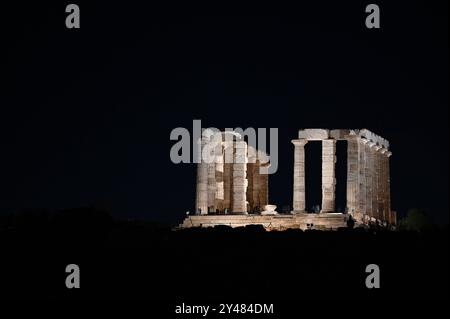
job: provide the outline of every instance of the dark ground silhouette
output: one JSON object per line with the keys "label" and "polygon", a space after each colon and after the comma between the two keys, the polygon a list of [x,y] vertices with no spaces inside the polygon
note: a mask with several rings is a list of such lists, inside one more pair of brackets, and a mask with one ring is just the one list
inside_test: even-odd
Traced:
{"label": "dark ground silhouette", "polygon": [[[105,212],[89,209],[71,209],[51,215],[44,210],[27,212],[3,218],[0,222],[0,289],[1,297],[60,298],[157,298],[176,302],[187,299],[216,300],[269,300],[309,298],[437,298],[448,298],[448,229],[436,229],[430,232],[373,232],[360,229],[343,229],[333,232],[305,231],[266,232],[257,226],[238,229],[232,229],[224,226],[213,229],[190,229],[175,232],[152,223],[135,221],[115,221]],[[381,289],[370,290],[365,287],[365,266],[373,263],[379,265],[381,270]],[[65,286],[65,266],[72,263],[79,264],[81,289],[68,290]]]}

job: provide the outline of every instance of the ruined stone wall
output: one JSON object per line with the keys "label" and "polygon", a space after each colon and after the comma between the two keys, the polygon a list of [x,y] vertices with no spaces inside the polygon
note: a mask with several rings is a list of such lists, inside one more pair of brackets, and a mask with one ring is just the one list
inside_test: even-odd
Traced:
{"label": "ruined stone wall", "polygon": [[[226,140],[223,136],[220,141],[222,145],[214,152],[215,160],[209,163],[202,162],[198,164],[197,171],[197,182],[196,205],[197,213],[205,214],[222,213],[245,214],[249,212],[261,212],[264,206],[268,204],[268,175],[261,172],[260,167],[267,164],[265,162],[264,154],[248,146],[238,134],[234,133],[232,141]],[[218,143],[212,137],[202,136],[202,140],[199,144],[202,151],[213,143]]]}

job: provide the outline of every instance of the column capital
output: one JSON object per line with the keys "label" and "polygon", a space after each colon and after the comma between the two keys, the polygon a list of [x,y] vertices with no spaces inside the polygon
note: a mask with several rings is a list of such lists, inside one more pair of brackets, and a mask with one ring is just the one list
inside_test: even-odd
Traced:
{"label": "column capital", "polygon": [[384,154],[388,157],[392,156],[392,152],[388,151]]}
{"label": "column capital", "polygon": [[295,139],[293,140],[290,141],[297,147],[298,146],[305,146],[303,145],[307,144],[308,140],[306,139]]}
{"label": "column capital", "polygon": [[384,154],[389,151],[385,148],[383,147],[382,146],[379,150],[379,153]]}

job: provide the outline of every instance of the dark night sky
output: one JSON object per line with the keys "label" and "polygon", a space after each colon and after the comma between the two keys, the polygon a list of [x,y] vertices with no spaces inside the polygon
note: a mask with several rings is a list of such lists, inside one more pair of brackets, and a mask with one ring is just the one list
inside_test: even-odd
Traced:
{"label": "dark night sky", "polygon": [[195,194],[195,165],[173,165],[168,154],[173,143],[169,138],[170,130],[179,126],[191,129],[193,119],[201,119],[204,127],[279,127],[279,171],[270,178],[270,201],[280,206],[292,203],[293,140],[299,128],[367,128],[389,140],[393,154],[391,158],[392,204],[402,217],[409,208],[423,208],[437,223],[448,223],[449,100],[448,33],[448,3],[443,1],[374,2],[381,7],[381,30],[367,30],[364,24],[366,2],[299,4],[295,7],[254,6],[248,11],[241,7],[217,8],[172,6],[164,8],[138,2],[78,2],[81,9],[81,30],[65,29],[65,4],[70,3],[21,5],[3,11],[10,19],[4,20],[2,50],[8,54],[1,62],[2,74],[8,80],[1,93],[0,126],[1,155],[0,178],[0,213],[5,214],[27,208],[64,208],[95,204],[110,207],[116,217],[153,219],[172,223],[181,219],[187,209],[193,209]]}

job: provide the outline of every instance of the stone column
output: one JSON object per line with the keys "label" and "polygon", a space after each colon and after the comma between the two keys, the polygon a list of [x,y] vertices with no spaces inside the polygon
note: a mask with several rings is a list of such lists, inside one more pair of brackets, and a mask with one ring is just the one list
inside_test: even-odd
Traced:
{"label": "stone column", "polygon": [[336,182],[335,177],[335,165],[336,159],[335,155],[336,147],[336,140],[332,139],[326,139],[322,141],[322,205],[321,212],[334,212],[335,208],[335,186]]}
{"label": "stone column", "polygon": [[369,140],[366,144],[365,152],[366,154],[365,179],[366,179],[366,212],[369,217],[374,217],[374,212],[372,204],[373,204],[372,197],[373,199],[373,154],[371,150],[372,146],[376,144],[370,141]]}
{"label": "stone column", "polygon": [[210,135],[207,145],[206,144],[207,150],[206,160],[208,167],[208,211],[215,212],[216,208],[217,208],[216,203],[217,182],[216,178],[217,160],[218,156],[222,156],[222,135],[219,133],[215,133]]}
{"label": "stone column", "polygon": [[223,211],[224,207],[224,156],[222,146],[221,146],[218,152],[216,155],[215,178],[216,187],[215,198],[215,208],[219,210],[219,211]]}
{"label": "stone column", "polygon": [[382,220],[384,221],[388,221],[389,219],[388,211],[386,209],[386,193],[387,189],[386,176],[385,158],[386,159],[385,153],[387,152],[387,149],[383,147],[379,150],[378,155],[380,172],[379,177],[379,199],[378,203],[381,216]]}
{"label": "stone column", "polygon": [[235,152],[233,168],[233,213],[247,214],[247,197],[246,199],[247,183],[246,173],[247,165],[247,145],[245,141],[236,141],[235,146]]}
{"label": "stone column", "polygon": [[224,209],[227,209],[228,213],[232,211],[232,196],[233,174],[234,148],[232,142],[226,142],[224,148]]}
{"label": "stone column", "polygon": [[347,185],[346,189],[347,195],[347,209],[348,213],[354,215],[359,211],[359,204],[358,200],[359,190],[359,143],[357,136],[348,136],[347,139]]}
{"label": "stone column", "polygon": [[376,218],[380,220],[382,219],[381,213],[380,215],[379,202],[380,198],[379,197],[380,193],[379,186],[379,177],[380,173],[379,162],[379,154],[378,150],[382,148],[381,147],[377,145],[373,145],[371,151],[372,151],[373,161],[373,170],[372,183],[373,187],[372,206],[375,218]]}
{"label": "stone column", "polygon": [[362,217],[367,214],[367,181],[366,176],[367,162],[366,145],[368,142],[368,140],[364,138],[358,138],[359,148],[359,174],[358,178],[359,186],[359,203],[360,221],[362,221]]}
{"label": "stone column", "polygon": [[234,164],[229,163],[225,163],[224,166],[224,209],[227,209],[229,213],[230,212],[232,207],[232,165]]}
{"label": "stone column", "polygon": [[[264,206],[268,204],[269,204],[268,191],[269,175],[267,174],[259,174],[259,203],[261,211],[264,210]],[[267,164],[268,167],[271,164]]]}
{"label": "stone column", "polygon": [[197,165],[197,184],[196,205],[196,209],[202,214],[207,214],[208,210],[208,164],[204,162],[204,160],[201,155],[207,142],[203,139],[198,141],[199,145],[198,150],[200,151],[199,158],[199,162]]}
{"label": "stone column", "polygon": [[294,173],[293,180],[294,178],[293,187],[293,209],[292,213],[301,213],[305,212],[305,152],[304,147],[307,142],[307,139],[297,139],[292,141],[295,147],[294,152]]}
{"label": "stone column", "polygon": [[216,185],[215,164],[214,162],[212,163],[207,164],[208,186],[208,211],[214,211],[215,209],[215,205]]}
{"label": "stone column", "polygon": [[390,166],[389,159],[392,154],[392,152],[388,151],[385,154],[386,158],[385,159],[385,173],[386,193],[385,192],[386,203],[385,201],[386,208],[385,208],[388,214],[389,217],[390,215],[389,222],[392,224],[396,224],[396,215],[391,210],[391,206],[390,185]]}
{"label": "stone column", "polygon": [[[256,163],[251,166],[252,168],[252,193],[251,191],[253,202],[253,208],[258,208],[256,209],[260,210],[260,196],[259,196],[261,189],[261,183],[259,171],[260,161],[256,159]],[[250,178],[248,175],[249,184],[250,186]],[[247,169],[249,169],[249,166],[247,166]],[[250,193],[250,190],[247,192]]]}
{"label": "stone column", "polygon": [[248,158],[249,162],[248,161],[246,175],[248,183],[247,190],[247,200],[250,211],[251,212],[253,211],[255,204],[256,200],[254,195],[255,193],[256,176],[254,176],[254,167],[257,163],[252,163],[250,158]]}

